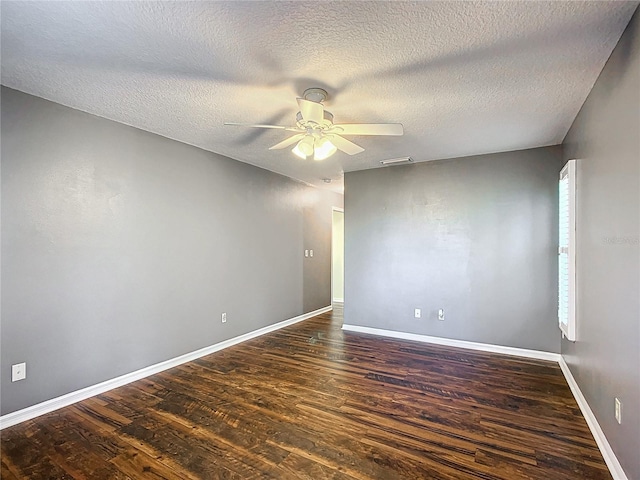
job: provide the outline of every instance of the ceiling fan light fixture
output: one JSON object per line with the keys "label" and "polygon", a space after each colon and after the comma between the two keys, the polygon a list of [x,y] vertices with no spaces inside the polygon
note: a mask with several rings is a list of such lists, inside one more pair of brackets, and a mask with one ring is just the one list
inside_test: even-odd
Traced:
{"label": "ceiling fan light fixture", "polygon": [[316,142],[314,153],[314,160],[318,161],[323,160],[331,156],[337,151],[337,147],[331,142],[329,138],[324,137]]}
{"label": "ceiling fan light fixture", "polygon": [[232,125],[259,128],[279,129],[296,133],[291,136],[270,147],[269,150],[276,150],[283,149],[295,144],[291,152],[303,160],[313,156],[314,160],[323,160],[331,156],[338,150],[349,155],[355,155],[364,151],[364,148],[343,137],[353,135],[369,135],[396,136],[403,135],[403,124],[395,123],[365,124],[334,124],[332,114],[324,109],[322,102],[327,99],[327,92],[321,88],[311,88],[304,91],[303,98],[296,98],[299,109],[296,115],[296,122],[295,126],[256,124],[225,123],[225,125]]}
{"label": "ceiling fan light fixture", "polygon": [[306,160],[307,156],[299,149],[299,142],[292,150],[293,153],[300,158],[304,160]]}
{"label": "ceiling fan light fixture", "polygon": [[314,146],[315,140],[312,135],[307,135],[299,141],[296,148],[302,153],[306,156],[311,156],[314,152]]}

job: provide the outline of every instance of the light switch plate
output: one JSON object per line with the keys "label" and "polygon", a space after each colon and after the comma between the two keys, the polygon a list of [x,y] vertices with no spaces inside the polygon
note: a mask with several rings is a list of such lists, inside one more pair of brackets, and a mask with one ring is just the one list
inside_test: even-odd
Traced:
{"label": "light switch plate", "polygon": [[622,424],[622,405],[621,401],[617,398],[615,398],[615,418],[618,424]]}

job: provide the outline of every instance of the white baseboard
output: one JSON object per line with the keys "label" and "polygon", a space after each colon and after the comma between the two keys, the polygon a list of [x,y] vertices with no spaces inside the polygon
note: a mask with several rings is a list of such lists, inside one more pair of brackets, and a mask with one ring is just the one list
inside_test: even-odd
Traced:
{"label": "white baseboard", "polygon": [[441,345],[490,352],[551,361],[558,362],[561,357],[560,354],[556,353],[512,347],[481,343],[430,336],[375,328],[366,327],[344,324],[342,329],[348,331],[382,336]]}
{"label": "white baseboard", "polygon": [[342,298],[333,298],[333,303],[344,303],[344,299]]}
{"label": "white baseboard", "polygon": [[558,363],[582,413],[599,448],[614,480],[628,480],[628,479],[601,428],[597,420],[580,389],[563,357],[561,357]]}
{"label": "white baseboard", "polygon": [[[255,330],[239,336],[144,368],[46,401],[0,417],[0,430],[17,424],[135,381],[268,333],[332,310],[331,305],[317,310]],[[629,480],[626,475],[564,359],[556,353],[532,350],[429,336],[381,329],[344,324],[342,330],[468,349],[553,361],[558,363],[607,465],[614,480]]]}
{"label": "white baseboard", "polygon": [[46,401],[5,415],[0,417],[0,430],[39,416],[124,385],[210,354],[307,319],[332,310],[331,305],[317,310],[291,318],[221,342],[141,369]]}
{"label": "white baseboard", "polygon": [[556,353],[524,349],[436,337],[367,327],[344,324],[342,330],[375,335],[455,347],[519,356],[529,358],[553,361],[558,363],[574,397],[575,398],[614,480],[628,480],[628,479],[588,404],[563,357]]}

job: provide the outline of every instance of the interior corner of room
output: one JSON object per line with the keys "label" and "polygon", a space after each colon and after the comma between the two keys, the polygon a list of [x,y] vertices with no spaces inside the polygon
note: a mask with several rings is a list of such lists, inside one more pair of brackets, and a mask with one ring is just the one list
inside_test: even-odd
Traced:
{"label": "interior corner of room", "polygon": [[[529,357],[558,362],[614,480],[640,479],[640,142],[640,19],[636,3],[626,1],[613,21],[627,15],[622,35],[606,31],[601,40],[611,42],[611,51],[558,139],[530,146],[518,126],[518,103],[501,123],[485,127],[512,136],[512,147],[490,150],[488,139],[474,131],[458,131],[477,143],[477,149],[451,157],[417,150],[409,164],[380,165],[381,158],[404,155],[401,149],[368,136],[354,137],[369,153],[379,148],[379,157],[348,156],[344,151],[318,162],[262,148],[278,141],[273,131],[217,133],[225,142],[219,151],[188,133],[203,117],[185,120],[190,102],[202,101],[197,69],[187,69],[194,96],[178,91],[166,108],[176,110],[179,138],[158,129],[152,114],[119,118],[117,75],[138,75],[109,54],[53,56],[44,43],[20,45],[21,2],[3,2],[3,78],[1,90],[1,297],[0,408],[2,428],[71,403],[325,313],[335,307],[344,317],[343,331]],[[575,341],[564,338],[558,326],[559,174],[564,165],[575,158]],[[302,80],[277,78],[261,92],[272,110],[259,110],[266,123],[277,123],[298,109],[290,90]],[[352,99],[374,121],[388,120],[349,89],[346,76],[342,90],[335,88],[334,115]],[[211,85],[245,87],[251,103],[234,90],[239,112],[257,103],[253,83],[226,72]],[[55,88],[47,89],[28,64],[49,68],[57,59],[62,63],[46,71],[55,76],[87,69],[76,87],[56,76]],[[165,83],[175,89],[175,71],[148,62],[149,88]],[[422,97],[423,115],[441,115],[440,123],[453,129],[435,94]],[[435,119],[429,129],[407,122],[403,127],[409,140],[437,133]],[[394,71],[412,78],[432,71],[420,64],[409,69],[396,65]],[[512,52],[487,45],[480,61]],[[443,67],[457,69],[467,54],[442,59]],[[455,108],[477,101],[461,87]],[[392,98],[379,100],[393,112],[389,121],[401,122]],[[258,63],[268,70],[284,62],[265,57]],[[103,75],[109,78],[109,88],[90,87]],[[91,103],[92,95],[113,95],[101,103]],[[153,104],[152,92],[134,96]],[[330,78],[313,85],[331,90]],[[412,99],[398,93],[397,103],[407,104]],[[547,118],[548,130],[557,127],[555,118]],[[588,68],[575,59],[575,69]]]}

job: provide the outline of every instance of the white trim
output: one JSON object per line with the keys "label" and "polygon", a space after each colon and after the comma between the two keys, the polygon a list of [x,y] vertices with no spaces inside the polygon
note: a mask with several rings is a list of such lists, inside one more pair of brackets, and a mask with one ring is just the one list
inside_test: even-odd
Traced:
{"label": "white trim", "polygon": [[342,294],[344,295],[344,208],[333,206],[332,205],[331,225],[331,270],[330,274],[331,278],[331,288],[332,302],[334,303],[338,302],[343,303],[345,299],[333,298],[334,290],[334,254],[335,256],[334,247],[334,222],[333,213],[338,212],[343,214],[343,234],[342,243],[343,265],[342,280],[343,286],[343,290]]}
{"label": "white trim", "polygon": [[[566,208],[568,235],[567,244],[563,244],[562,233],[559,237],[558,255],[559,279],[558,288],[559,302],[558,315],[559,327],[568,340],[576,342],[576,184],[576,159],[570,159],[560,171],[560,187],[565,179],[567,183],[567,201]],[[562,255],[566,255],[567,266],[566,273],[568,280],[566,293],[563,291],[562,270]],[[562,189],[560,189],[559,226],[562,227],[562,216],[563,210],[562,197]],[[563,306],[563,302],[566,302],[566,315]]]}
{"label": "white trim", "polygon": [[327,306],[317,310],[291,318],[218,343],[126,374],[43,402],[2,416],[0,418],[0,430],[67,406],[132,382],[163,371],[221,350],[299,322],[315,316],[332,310],[332,306]]}
{"label": "white trim", "polygon": [[628,480],[628,479],[598,422],[595,416],[582,393],[569,368],[563,357],[561,357],[558,363],[582,413],[596,442],[614,480]]}
{"label": "white trim", "polygon": [[[303,314],[218,343],[144,368],[46,401],[5,415],[0,417],[0,430],[17,424],[135,381],[268,333],[332,310],[331,305],[308,313]],[[614,480],[629,480],[626,475],[563,357],[555,353],[443,338],[374,328],[343,324],[342,330],[455,347],[513,355],[522,357],[554,361],[558,363],[574,397],[585,419]]]}
{"label": "white trim", "polygon": [[606,464],[614,480],[629,480],[621,466],[616,456],[572,374],[569,368],[561,354],[481,343],[443,338],[360,326],[343,324],[342,330],[400,339],[416,341],[454,347],[498,353],[557,362],[586,421]]}
{"label": "white trim", "polygon": [[342,330],[382,336],[447,346],[477,350],[510,355],[558,362],[561,357],[560,354],[556,353],[512,347],[481,343],[430,336],[374,328],[343,324]]}

